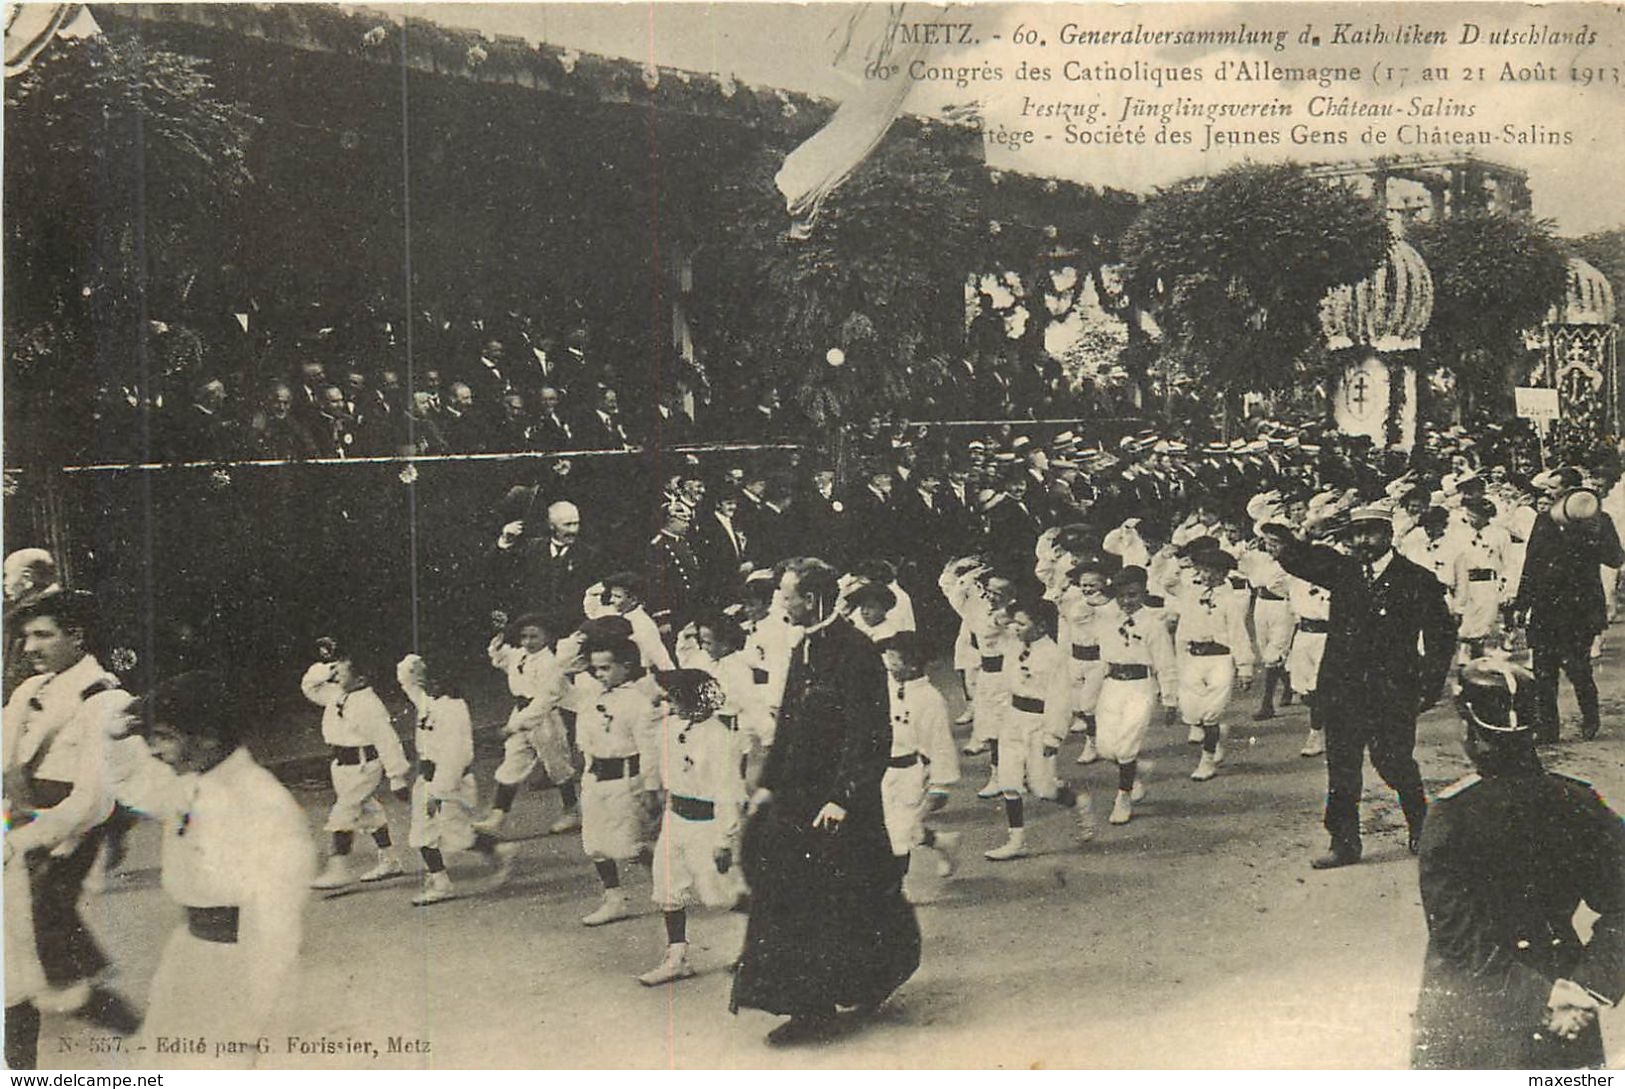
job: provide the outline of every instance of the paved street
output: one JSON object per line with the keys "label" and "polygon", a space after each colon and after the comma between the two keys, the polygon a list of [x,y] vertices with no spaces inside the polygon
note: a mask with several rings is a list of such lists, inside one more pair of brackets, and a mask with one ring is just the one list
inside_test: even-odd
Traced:
{"label": "paved street", "polygon": [[[641,867],[627,881],[641,917],[590,931],[578,922],[597,903],[598,885],[574,838],[541,835],[559,805],[553,792],[522,795],[511,831],[523,843],[513,882],[500,892],[422,909],[410,906],[415,877],[316,901],[310,908],[298,999],[272,1043],[274,1064],[295,1067],[803,1067],[1390,1068],[1404,1066],[1425,935],[1413,859],[1405,852],[1398,808],[1368,770],[1365,864],[1320,874],[1306,864],[1325,844],[1318,822],[1324,765],[1298,756],[1306,717],[1295,705],[1273,722],[1237,726],[1222,775],[1205,785],[1186,779],[1195,759],[1180,729],[1156,729],[1149,797],[1126,828],[1107,827],[1083,850],[1071,842],[1069,815],[1039,802],[1028,807],[1035,858],[996,865],[980,857],[1004,835],[999,809],[972,796],[985,777],[985,758],[974,759],[937,827],[966,833],[961,873],[950,881],[911,875],[926,945],[921,969],[873,1022],[824,1047],[773,1050],[761,1041],[774,1017],[727,1014],[728,966],[743,936],[742,915],[698,913],[690,918],[691,954],[701,975],[670,988],[644,990],[632,977],[658,960],[664,939]],[[104,936],[130,995],[141,996],[176,910],[157,888],[155,831],[147,826],[136,837],[131,870],[94,901],[88,915]],[[1617,806],[1625,797],[1625,631],[1616,627],[1601,670],[1605,730],[1600,740],[1550,749],[1548,764],[1592,780]],[[160,1067],[145,1055],[88,1055],[89,1035],[78,1024],[52,1019],[41,1038],[42,1065]],[[1438,709],[1423,719],[1419,755],[1431,791],[1464,773],[1453,714]],[[1062,757],[1094,796],[1102,819],[1115,783],[1110,765],[1074,769],[1075,742]],[[325,809],[325,784],[304,780],[298,788],[317,830]],[[1625,1017],[1604,1019],[1614,1061],[1625,1060]],[[289,1035],[362,1051],[290,1053]],[[476,890],[481,864],[469,858],[452,861],[454,878]],[[428,1052],[387,1051],[390,1037],[427,1042]],[[481,784],[488,791],[493,746],[482,742]],[[404,812],[392,802],[399,842],[405,839]],[[315,712],[292,729],[315,731]]]}

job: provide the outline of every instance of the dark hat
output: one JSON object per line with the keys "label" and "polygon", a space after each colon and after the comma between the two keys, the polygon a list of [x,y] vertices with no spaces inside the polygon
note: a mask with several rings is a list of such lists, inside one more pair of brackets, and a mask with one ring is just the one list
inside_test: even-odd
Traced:
{"label": "dark hat", "polygon": [[929,652],[917,631],[904,631],[896,633],[878,644],[881,651],[894,651],[910,662],[923,665],[929,660]]}
{"label": "dark hat", "polygon": [[1148,574],[1145,568],[1138,565],[1125,565],[1110,576],[1109,586],[1114,589],[1129,585],[1138,585],[1144,588],[1148,583]]}
{"label": "dark hat", "polygon": [[1418,517],[1418,523],[1425,528],[1441,528],[1448,524],[1450,513],[1447,509],[1442,507],[1432,506],[1423,511]]}
{"label": "dark hat", "polygon": [[1477,729],[1503,737],[1532,734],[1536,718],[1536,689],[1533,673],[1507,659],[1483,657],[1467,663],[1462,669],[1457,705],[1464,720]]}
{"label": "dark hat", "polygon": [[1192,558],[1201,553],[1220,550],[1220,541],[1213,535],[1203,535],[1187,542],[1176,550],[1176,555],[1180,558]]}
{"label": "dark hat", "polygon": [[631,639],[633,629],[630,621],[619,615],[607,615],[583,620],[579,629],[583,637],[585,648],[588,653],[600,649],[607,649],[611,646]]}
{"label": "dark hat", "polygon": [[157,722],[186,735],[213,738],[233,748],[239,742],[240,720],[230,688],[221,676],[213,671],[200,670],[187,672],[159,682],[145,695],[134,702],[129,709],[133,732],[146,737]]}
{"label": "dark hat", "polygon": [[725,704],[725,697],[721,686],[711,674],[699,669],[682,668],[655,672],[655,679],[672,704],[684,715],[702,719],[715,715]]}
{"label": "dark hat", "polygon": [[1194,566],[1228,573],[1236,569],[1237,561],[1233,556],[1218,546],[1193,551],[1189,557],[1190,561]]}

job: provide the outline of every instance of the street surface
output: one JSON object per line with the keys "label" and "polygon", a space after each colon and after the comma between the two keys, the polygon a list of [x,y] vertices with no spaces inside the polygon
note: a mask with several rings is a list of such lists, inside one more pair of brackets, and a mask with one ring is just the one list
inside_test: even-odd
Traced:
{"label": "street surface", "polygon": [[[448,860],[466,898],[428,908],[411,907],[416,875],[312,901],[297,996],[281,1017],[266,1067],[1089,1068],[1399,1068],[1408,1065],[1409,1024],[1426,940],[1415,872],[1396,802],[1367,767],[1364,863],[1318,874],[1307,863],[1326,846],[1319,823],[1324,761],[1299,757],[1307,716],[1296,704],[1268,723],[1251,722],[1256,696],[1237,693],[1229,760],[1211,783],[1190,782],[1196,751],[1184,743],[1185,727],[1152,729],[1150,794],[1127,827],[1105,825],[1116,776],[1111,764],[1075,767],[1076,738],[1063,750],[1063,769],[1092,794],[1100,831],[1084,849],[1072,840],[1070,814],[1038,801],[1027,805],[1033,858],[993,864],[980,856],[1004,837],[1000,806],[973,797],[985,779],[986,757],[973,758],[936,828],[964,833],[960,873],[944,883],[920,860],[909,880],[925,938],[922,967],[874,1020],[825,1045],[770,1049],[762,1037],[779,1020],[757,1012],[728,1014],[729,965],[743,940],[743,915],[693,911],[688,928],[698,977],[661,989],[643,989],[633,977],[657,963],[665,943],[646,868],[632,867],[625,880],[640,917],[591,930],[578,921],[599,902],[599,885],[574,836],[545,836],[560,804],[554,791],[521,794],[508,834],[522,843],[513,881],[494,895],[476,895],[484,865],[469,855]],[[118,985],[140,1000],[177,910],[158,889],[156,829],[137,831],[128,870],[91,899],[87,914],[119,968]],[[1603,735],[1591,743],[1577,742],[1573,703],[1564,687],[1565,743],[1545,752],[1548,765],[1591,780],[1618,809],[1625,797],[1625,629],[1614,627],[1598,676],[1603,695]],[[164,1068],[132,1040],[110,1045],[78,1022],[48,1017],[40,1041],[44,1068]],[[1418,753],[1431,794],[1466,772],[1455,714],[1442,706],[1423,718]],[[320,778],[295,783],[318,838],[329,795]],[[1604,1016],[1613,1065],[1625,1061],[1625,1015]],[[478,774],[486,798],[498,750],[494,733],[483,733]],[[313,708],[285,728],[314,735],[319,715]],[[404,807],[389,802],[398,844],[407,839]],[[357,858],[370,865],[370,844],[361,841]]]}

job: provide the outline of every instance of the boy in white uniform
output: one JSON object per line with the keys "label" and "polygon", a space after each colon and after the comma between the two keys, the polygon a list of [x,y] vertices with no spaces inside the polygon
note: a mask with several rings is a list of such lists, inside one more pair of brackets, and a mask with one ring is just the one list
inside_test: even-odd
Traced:
{"label": "boy in white uniform", "polygon": [[1245,577],[1253,592],[1252,612],[1259,668],[1263,671],[1263,697],[1259,709],[1253,716],[1257,722],[1275,718],[1275,695],[1278,687],[1283,689],[1283,704],[1289,701],[1292,691],[1285,664],[1295,628],[1295,619],[1289,598],[1290,577],[1273,557],[1254,540],[1240,554],[1237,561],[1238,570]]}
{"label": "boy in white uniform", "polygon": [[701,670],[680,669],[656,675],[667,712],[663,717],[659,773],[665,797],[661,828],[653,863],[653,899],[662,912],[668,946],[660,964],[637,979],[646,986],[655,986],[695,975],[687,956],[687,907],[695,901],[715,909],[736,905],[744,887],[733,865],[733,845],[745,799],[743,783],[737,772],[738,754],[733,733],[717,716],[726,698],[715,679]]}
{"label": "boy in white uniform", "polygon": [[547,619],[535,613],[521,616],[496,633],[487,648],[491,665],[505,673],[514,706],[504,727],[504,756],[495,773],[496,790],[489,815],[474,824],[475,831],[498,835],[520,789],[539,765],[560,794],[564,812],[548,829],[554,835],[580,828],[576,775],[560,710],[569,689],[564,664],[547,645],[549,632]]}
{"label": "boy in white uniform", "polygon": [[925,824],[932,794],[946,798],[946,788],[959,779],[958,756],[952,736],[946,701],[925,676],[927,654],[916,632],[903,632],[881,644],[882,657],[888,673],[891,740],[888,767],[881,784],[884,821],[894,856],[903,859],[905,871],[913,848],[923,847],[937,854],[937,874],[944,878],[952,875],[959,838],[956,833],[937,833]]}
{"label": "boy in white uniform", "polygon": [[426,870],[424,886],[411,902],[416,906],[427,906],[454,898],[457,894],[445,866],[443,852],[474,850],[493,866],[492,890],[505,883],[511,871],[514,845],[499,843],[491,832],[476,831],[471,815],[477,800],[477,788],[471,768],[474,754],[471,719],[466,701],[433,672],[420,655],[408,654],[397,666],[397,680],[418,715],[414,741],[418,774],[412,788],[412,818],[408,845],[419,851]]}
{"label": "boy in white uniform", "polygon": [[311,887],[324,890],[342,888],[357,880],[347,865],[356,830],[370,832],[379,852],[376,864],[358,878],[364,882],[382,881],[405,873],[401,862],[395,855],[385,810],[373,796],[386,777],[398,801],[410,801],[407,778],[410,769],[400,740],[394,731],[388,710],[373,689],[365,667],[357,664],[349,651],[328,638],[318,642],[319,660],[308,668],[300,683],[305,697],[323,708],[322,737],[332,750],[330,776],[337,797],[324,827],[332,836],[331,853],[325,867]]}
{"label": "boy in white uniform", "polygon": [[1289,598],[1297,619],[1296,628],[1287,661],[1287,668],[1291,685],[1300,695],[1309,712],[1310,723],[1309,730],[1301,755],[1305,757],[1319,756],[1325,753],[1325,733],[1318,725],[1315,696],[1319,671],[1324,652],[1328,629],[1330,594],[1327,589],[1293,576],[1289,582]]}
{"label": "boy in white uniform", "polygon": [[622,571],[610,575],[587,590],[583,600],[583,615],[589,618],[618,615],[624,617],[632,627],[632,640],[642,655],[644,667],[649,670],[668,670],[675,667],[672,658],[660,635],[659,627],[645,609],[646,583],[642,576],[630,571]]}
{"label": "boy in white uniform", "polygon": [[620,883],[618,863],[638,856],[643,842],[643,810],[650,808],[660,787],[660,714],[654,680],[639,670],[640,653],[630,639],[588,642],[585,649],[589,670],[577,676],[570,696],[576,715],[576,742],[587,764],[581,787],[582,846],[594,864],[605,891],[601,906],[581,920],[586,926],[598,926],[630,916],[630,907]]}
{"label": "boy in white uniform", "polygon": [[259,1041],[269,1034],[272,1015],[289,986],[299,951],[315,856],[304,812],[293,796],[238,743],[239,716],[222,677],[197,671],[159,683],[120,725],[144,735],[145,745],[134,739],[114,741],[112,779],[120,801],[162,824],[161,881],[164,891],[186,910],[187,919],[167,940],[151,983],[142,1036],[151,1048],[156,1040],[201,1037],[209,1042],[207,1052],[166,1054],[165,1066],[249,1069],[260,1058]]}
{"label": "boy in white uniform", "polygon": [[1100,610],[1095,622],[1095,634],[1107,672],[1097,705],[1097,744],[1102,756],[1118,764],[1118,789],[1109,824],[1126,824],[1133,816],[1133,802],[1143,799],[1146,787],[1138,774],[1138,756],[1160,697],[1170,719],[1176,707],[1177,668],[1171,639],[1164,618],[1145,606],[1147,574],[1143,568],[1130,565],[1118,570],[1109,582],[1116,601]]}
{"label": "boy in white uniform", "polygon": [[1493,502],[1486,497],[1469,497],[1463,501],[1463,512],[1468,528],[1461,550],[1461,565],[1465,572],[1465,588],[1461,598],[1458,661],[1465,662],[1482,656],[1485,641],[1496,632],[1504,595],[1507,554],[1511,547],[1510,533],[1499,525],[1491,524],[1496,512]]}
{"label": "boy in white uniform", "polygon": [[765,710],[767,725],[763,745],[771,746],[791,655],[803,635],[801,629],[791,623],[776,602],[776,587],[770,570],[747,580],[744,595],[745,621],[741,626],[745,633],[744,653],[756,692],[752,705]]}
{"label": "boy in white uniform", "polygon": [[895,608],[897,601],[895,594],[885,585],[875,582],[865,582],[854,587],[845,597],[840,607],[854,628],[878,644],[903,631],[913,631],[912,627],[904,628]]}
{"label": "boy in white uniform", "polygon": [[1081,801],[1071,785],[1058,781],[1055,760],[1068,726],[1070,682],[1064,655],[1048,633],[1049,605],[1038,601],[1019,601],[1009,606],[1009,637],[1004,655],[1010,704],[1003,717],[1000,744],[999,785],[1003,798],[1009,836],[1004,844],[984,853],[993,862],[1026,857],[1023,791],[1029,789],[1036,796],[1074,810],[1079,819],[1079,838],[1087,840],[1092,832],[1087,801]]}
{"label": "boy in white uniform", "polygon": [[1070,703],[1074,721],[1068,732],[1081,732],[1086,736],[1076,762],[1083,766],[1099,760],[1096,738],[1096,706],[1105,674],[1093,622],[1099,610],[1110,604],[1106,574],[1099,564],[1085,561],[1074,566],[1069,573],[1070,583],[1061,595],[1058,611],[1058,641],[1068,659],[1067,668],[1070,684]]}
{"label": "boy in white uniform", "polygon": [[1246,627],[1245,603],[1230,591],[1226,578],[1237,562],[1216,546],[1196,551],[1191,557],[1192,570],[1187,582],[1169,604],[1169,612],[1176,622],[1175,642],[1178,655],[1178,700],[1184,724],[1202,731],[1202,754],[1191,778],[1195,781],[1211,781],[1224,758],[1223,737],[1226,730],[1222,721],[1238,673],[1245,687],[1251,686],[1254,658]]}

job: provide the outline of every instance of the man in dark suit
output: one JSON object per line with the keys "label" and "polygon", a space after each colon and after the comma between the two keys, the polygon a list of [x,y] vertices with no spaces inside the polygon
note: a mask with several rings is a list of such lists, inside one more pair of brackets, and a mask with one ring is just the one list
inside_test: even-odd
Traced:
{"label": "man in dark suit", "polygon": [[[1533,675],[1507,662],[1481,658],[1464,667],[1458,707],[1466,724],[1465,747],[1476,771],[1439,793],[1420,844],[1420,887],[1429,936],[1415,1023],[1412,1066],[1419,1069],[1551,1069],[1601,1067],[1607,1060],[1597,1010],[1625,998],[1625,825],[1587,783],[1543,768],[1535,749],[1538,696]],[[1598,915],[1588,941],[1581,941],[1573,922],[1580,902]]]}
{"label": "man in dark suit", "polygon": [[1044,528],[1039,516],[1029,505],[1028,478],[1024,472],[1017,470],[1007,478],[1002,493],[987,510],[989,548],[994,556],[1007,561],[1018,569],[1031,569],[1037,541]]}
{"label": "man in dark suit", "polygon": [[538,414],[532,426],[532,438],[535,449],[551,451],[571,449],[574,439],[573,427],[566,422],[560,412],[562,394],[559,389],[550,386],[541,388],[538,395]]}
{"label": "man in dark suit", "polygon": [[1600,566],[1618,567],[1625,563],[1618,532],[1609,516],[1599,511],[1594,516],[1558,526],[1547,511],[1538,515],[1530,534],[1515,610],[1527,619],[1527,631],[1540,698],[1537,741],[1554,744],[1559,738],[1557,699],[1559,669],[1568,674],[1581,711],[1581,737],[1594,738],[1600,729],[1599,695],[1589,659],[1593,639],[1607,626],[1606,609]]}
{"label": "man in dark suit", "polygon": [[600,390],[594,408],[582,416],[575,428],[580,449],[623,449],[636,445],[621,420],[618,392],[613,387]]}
{"label": "man in dark suit", "polygon": [[735,522],[740,502],[736,494],[723,494],[701,514],[693,533],[693,549],[699,564],[703,596],[709,604],[720,606],[737,601],[743,587],[744,566],[749,562],[749,542]]}
{"label": "man in dark suit", "polygon": [[503,588],[505,610],[513,617],[532,611],[544,613],[562,633],[574,630],[583,618],[582,605],[586,590],[602,573],[593,551],[580,542],[581,520],[579,509],[572,503],[557,500],[546,507],[544,535],[531,535],[526,532],[536,519],[524,513],[505,524],[495,548],[494,563],[497,584]]}
{"label": "man in dark suit", "polygon": [[1311,863],[1318,870],[1357,863],[1361,856],[1359,814],[1364,756],[1367,750],[1380,777],[1397,792],[1408,826],[1411,851],[1418,847],[1428,804],[1414,753],[1417,714],[1436,703],[1455,649],[1454,622],[1444,600],[1444,588],[1430,572],[1393,552],[1391,514],[1386,509],[1367,507],[1352,512],[1345,530],[1349,554],[1301,541],[1279,523],[1263,527],[1269,549],[1288,573],[1326,588],[1331,594],[1327,639],[1316,692],[1317,715],[1326,733],[1328,785],[1324,824],[1331,837],[1331,850]]}
{"label": "man in dark suit", "polygon": [[226,416],[227,396],[224,383],[216,377],[206,376],[196,381],[191,404],[166,409],[166,438],[164,454],[167,460],[177,462],[230,459],[240,452],[241,438],[236,424]]}
{"label": "man in dark suit", "polygon": [[844,565],[848,547],[849,511],[837,488],[835,471],[826,465],[813,468],[810,479],[800,492],[793,507],[801,539],[807,542],[806,549],[839,567]]}
{"label": "man in dark suit", "polygon": [[897,509],[895,475],[892,466],[876,460],[861,470],[861,485],[850,496],[851,559],[874,558],[898,559],[900,541],[895,533]]}

